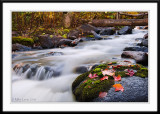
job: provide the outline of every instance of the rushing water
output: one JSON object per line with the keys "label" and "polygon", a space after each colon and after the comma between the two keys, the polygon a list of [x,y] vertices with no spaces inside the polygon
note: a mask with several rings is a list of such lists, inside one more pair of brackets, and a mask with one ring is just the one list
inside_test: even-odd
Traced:
{"label": "rushing water", "polygon": [[[72,83],[79,74],[74,73],[74,68],[81,66],[88,66],[92,65],[96,63],[100,63],[108,61],[121,61],[122,59],[120,55],[123,51],[124,48],[128,46],[132,46],[136,44],[135,38],[142,38],[147,31],[143,30],[138,30],[134,29],[133,34],[114,36],[116,35],[108,36],[104,36],[103,35],[104,39],[111,38],[113,39],[104,40],[88,41],[80,43],[75,47],[69,47],[61,49],[57,48],[42,50],[31,51],[21,52],[14,52],[17,56],[12,59],[12,67],[19,63],[28,64],[30,65],[28,69],[25,72],[21,69],[16,72],[12,70],[12,102],[27,102],[46,101],[44,102],[53,101],[62,101],[60,102],[69,101],[75,101],[71,91],[71,87]],[[58,52],[54,55],[46,55],[51,52]],[[30,71],[36,69],[34,73]],[[53,73],[56,71],[58,75]]]}

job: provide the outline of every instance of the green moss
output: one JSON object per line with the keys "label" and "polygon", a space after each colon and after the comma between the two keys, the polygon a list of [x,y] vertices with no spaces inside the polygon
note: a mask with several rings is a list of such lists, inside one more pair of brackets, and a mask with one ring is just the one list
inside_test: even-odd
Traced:
{"label": "green moss", "polygon": [[67,38],[67,34],[65,34],[61,37]]}
{"label": "green moss", "polygon": [[94,38],[94,35],[87,35],[86,37],[90,38]]}
{"label": "green moss", "polygon": [[69,29],[65,29],[62,31],[66,34],[70,32],[70,30]]}
{"label": "green moss", "polygon": [[98,72],[97,74],[99,77],[103,77],[103,76],[102,72]]}
{"label": "green moss", "polygon": [[90,72],[85,72],[87,73],[82,74],[76,78],[72,84],[72,90],[74,90],[82,81],[86,79],[86,76],[87,78]]}
{"label": "green moss", "polygon": [[58,34],[62,35],[62,30],[58,29]]}
{"label": "green moss", "polygon": [[116,76],[120,75],[122,77],[127,77],[129,75],[124,74],[128,72],[122,71],[116,71],[115,74]]}
{"label": "green moss", "polygon": [[106,64],[102,64],[96,67],[97,68],[106,69],[108,65]]}
{"label": "green moss", "polygon": [[53,38],[53,35],[50,35],[50,38]]}
{"label": "green moss", "polygon": [[96,68],[92,71],[95,73],[101,72],[101,68]]}
{"label": "green moss", "polygon": [[117,64],[117,62],[112,62],[112,64]]}
{"label": "green moss", "polygon": [[99,96],[99,92],[103,91],[107,91],[106,92],[111,88],[114,83],[114,80],[105,80],[103,81],[97,80],[92,82],[95,82],[92,84],[93,83],[87,84],[82,83],[84,84],[82,84],[78,87],[76,89],[74,93],[76,95],[76,99],[79,101],[92,101],[93,99],[98,97]]}
{"label": "green moss", "polygon": [[12,37],[12,41],[13,45],[15,43],[17,43],[28,46],[32,46],[34,42],[35,41],[31,38],[28,38],[19,36],[17,37]]}
{"label": "green moss", "polygon": [[143,67],[144,68],[142,68],[135,73],[135,75],[143,78],[148,77],[148,69]]}

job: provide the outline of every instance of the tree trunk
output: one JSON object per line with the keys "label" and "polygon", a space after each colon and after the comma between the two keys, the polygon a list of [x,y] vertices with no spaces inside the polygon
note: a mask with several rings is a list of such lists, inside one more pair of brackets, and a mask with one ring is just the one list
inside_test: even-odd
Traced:
{"label": "tree trunk", "polygon": [[93,21],[88,23],[92,25],[98,27],[115,26],[144,26],[148,25],[148,19],[93,19],[95,20],[91,20]]}
{"label": "tree trunk", "polygon": [[66,13],[68,14],[64,14],[63,23],[63,24],[65,28],[69,28],[71,26],[72,18],[72,13],[70,12]]}

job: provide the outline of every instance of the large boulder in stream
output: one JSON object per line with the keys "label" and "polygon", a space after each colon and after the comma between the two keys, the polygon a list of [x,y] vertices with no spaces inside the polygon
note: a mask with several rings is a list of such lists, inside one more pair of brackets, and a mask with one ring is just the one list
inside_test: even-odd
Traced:
{"label": "large boulder in stream", "polygon": [[110,28],[103,29],[98,33],[101,35],[111,35],[115,34],[115,28],[113,27],[108,27]]}
{"label": "large boulder in stream", "polygon": [[21,44],[17,43],[16,44],[12,44],[12,51],[30,51],[31,49],[31,47],[25,46]]}
{"label": "large boulder in stream", "polygon": [[78,39],[78,38],[73,40],[64,38],[63,37],[53,36],[53,38],[51,39],[54,46],[54,48],[61,47],[71,46],[75,46],[79,43],[80,39]]}
{"label": "large boulder in stream", "polygon": [[[147,102],[148,100],[148,69],[142,65],[138,64],[134,65],[121,65],[114,62],[111,62],[115,64],[112,64],[109,62],[107,63],[98,65],[98,66],[91,70],[78,76],[74,81],[72,84],[72,91],[77,101],[82,102],[94,102],[98,101],[103,102],[120,102],[118,101],[125,102]],[[114,84],[121,84],[123,87],[123,91],[115,91]],[[118,81],[114,79],[116,79],[119,74],[122,77]],[[131,72],[132,70],[132,75],[130,74]]]}
{"label": "large boulder in stream", "polygon": [[50,48],[54,47],[53,42],[52,44],[52,40],[49,34],[44,34],[46,35],[40,35],[38,36],[40,44],[42,48]]}
{"label": "large boulder in stream", "polygon": [[148,102],[148,78],[142,78],[134,76],[132,77],[127,77],[121,78],[123,79],[119,82],[115,82],[118,83],[119,83],[124,86],[124,91],[115,92],[115,88],[114,87],[110,88],[110,90],[108,92],[106,97],[102,98],[97,98],[92,101],[97,102]]}
{"label": "large boulder in stream", "polygon": [[121,55],[122,58],[129,58],[133,59],[138,63],[145,65],[148,65],[148,53],[137,51],[124,51]]}
{"label": "large boulder in stream", "polygon": [[144,46],[140,47],[136,46],[138,47],[128,47],[124,48],[123,52],[124,51],[137,51],[148,52],[148,48]]}
{"label": "large boulder in stream", "polygon": [[128,26],[126,26],[124,27],[118,31],[118,33],[119,35],[132,34],[132,27]]}
{"label": "large boulder in stream", "polygon": [[88,35],[92,35],[91,31],[99,32],[100,30],[97,28],[89,24],[84,24],[80,26],[75,29],[70,31],[67,35],[67,38],[73,40],[80,37],[80,35],[83,36],[81,35],[85,36]]}
{"label": "large boulder in stream", "polygon": [[140,45],[140,46],[144,46],[148,47],[148,39],[143,39]]}

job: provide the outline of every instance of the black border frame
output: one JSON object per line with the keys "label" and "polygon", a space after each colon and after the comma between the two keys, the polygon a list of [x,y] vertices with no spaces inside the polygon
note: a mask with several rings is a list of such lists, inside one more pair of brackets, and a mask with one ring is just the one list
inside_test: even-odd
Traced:
{"label": "black border frame", "polygon": [[[1,0],[0,4],[1,8],[1,13],[0,11],[1,17],[1,21],[0,19],[1,27],[1,37],[0,41],[1,39],[0,46],[1,44],[1,49],[0,51],[2,56],[1,57],[1,85],[2,83],[1,90],[3,94],[3,3],[157,3],[157,25],[158,23],[157,30],[157,66],[156,64],[157,68],[157,85],[158,83],[157,88],[157,111],[158,113],[160,108],[159,103],[160,99],[158,98],[159,92],[159,84],[158,82],[160,81],[159,74],[159,66],[158,68],[159,63],[158,58],[160,57],[158,51],[159,47],[158,45],[160,40],[158,39],[159,37],[159,28],[160,22],[159,24],[158,19],[160,19],[159,10],[160,4],[159,6],[160,2],[159,0]],[[2,110],[1,110],[3,113],[3,95],[2,93],[1,101],[2,105]],[[92,113],[96,112],[100,112],[98,111],[86,111],[88,112],[92,112]],[[70,113],[75,113],[74,111],[66,111]],[[64,111],[52,111],[55,112],[66,112]],[[101,111],[104,112],[111,112],[109,111]],[[13,112],[11,111],[4,111],[7,112]],[[150,112],[156,112],[154,111],[149,111]],[[86,112],[84,111],[79,111],[82,112]],[[40,112],[44,112],[46,111],[42,111]],[[146,113],[147,111],[143,111]],[[26,111],[21,111],[24,112]],[[27,111],[30,112],[32,111]],[[77,113],[78,111],[75,112]],[[119,111],[122,112],[124,111]],[[137,112],[139,111],[134,111]],[[19,110],[18,112],[20,112]],[[39,112],[38,110],[37,112]],[[131,112],[130,110],[129,112]],[[125,112],[126,114],[126,111]]]}

